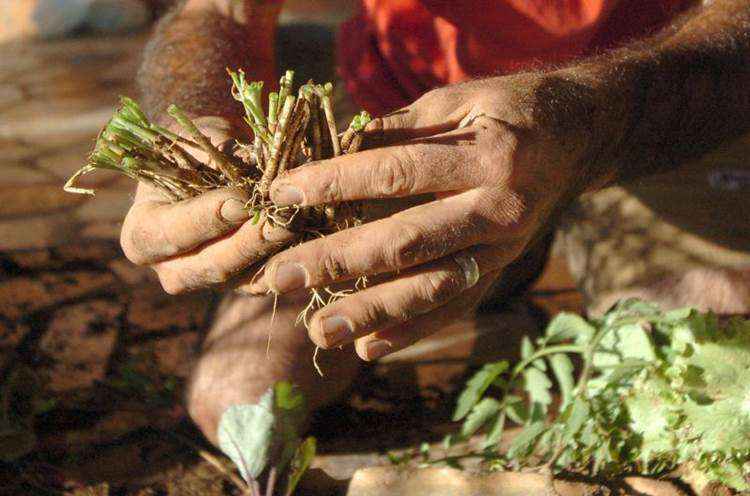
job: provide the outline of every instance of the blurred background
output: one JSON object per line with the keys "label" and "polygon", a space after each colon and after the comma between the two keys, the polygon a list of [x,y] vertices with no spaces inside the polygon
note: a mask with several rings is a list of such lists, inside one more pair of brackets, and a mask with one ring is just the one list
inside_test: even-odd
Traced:
{"label": "blurred background", "polygon": [[[91,175],[96,198],[63,193],[62,183],[83,164],[99,130],[111,115],[119,95],[135,95],[134,80],[143,47],[154,22],[170,7],[171,0],[0,0],[0,494],[153,495],[219,495],[239,493],[224,474],[206,461],[203,452],[211,449],[186,417],[181,402],[182,389],[217,297],[206,292],[175,297],[164,294],[150,272],[127,263],[118,245],[119,226],[131,201],[134,185],[125,176],[102,174]],[[322,470],[304,494],[333,494],[359,465],[385,462],[384,453],[427,440],[437,441],[447,432],[455,394],[472,367],[498,356],[502,349],[516,350],[511,338],[541,328],[549,315],[563,309],[581,311],[582,301],[557,250],[531,295],[498,308],[485,308],[480,314],[388,360],[367,368],[345,401],[316,415],[312,429],[321,451],[314,465]],[[286,65],[311,76],[333,61],[332,47],[337,24],[350,15],[356,2],[328,0],[287,0],[281,18],[277,50]]]}

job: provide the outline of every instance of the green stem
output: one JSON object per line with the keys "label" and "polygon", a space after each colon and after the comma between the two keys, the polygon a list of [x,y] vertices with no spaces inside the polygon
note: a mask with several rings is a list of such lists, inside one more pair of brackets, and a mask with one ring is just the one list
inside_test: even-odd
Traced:
{"label": "green stem", "polygon": [[228,157],[214,146],[206,136],[201,133],[195,125],[180,108],[173,104],[166,110],[189,135],[193,138],[203,151],[207,153],[216,166],[227,178],[231,182],[238,182],[241,178],[238,170],[230,161]]}

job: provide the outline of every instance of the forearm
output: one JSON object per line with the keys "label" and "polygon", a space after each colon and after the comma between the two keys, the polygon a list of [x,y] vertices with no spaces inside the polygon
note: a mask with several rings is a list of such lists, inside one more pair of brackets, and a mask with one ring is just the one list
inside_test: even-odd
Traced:
{"label": "forearm", "polygon": [[580,146],[580,170],[585,179],[583,189],[599,186],[616,179],[633,178],[676,167],[688,160],[698,157],[722,143],[750,130],[750,2],[743,0],[716,0],[711,4],[688,13],[671,27],[650,39],[564,69],[547,74],[536,91],[537,115],[553,132]]}
{"label": "forearm", "polygon": [[233,102],[226,68],[242,68],[254,78],[270,81],[274,80],[274,28],[281,1],[261,2],[247,0],[240,4],[232,0],[190,0],[183,3],[160,21],[145,49],[138,80],[143,105],[153,118],[162,119],[166,109],[172,103],[178,104],[193,116],[215,115],[238,120],[241,116],[240,107]]}

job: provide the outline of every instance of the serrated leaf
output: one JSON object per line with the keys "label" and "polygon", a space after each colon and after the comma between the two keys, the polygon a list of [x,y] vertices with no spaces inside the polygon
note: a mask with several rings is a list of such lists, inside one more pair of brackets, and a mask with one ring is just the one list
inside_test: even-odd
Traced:
{"label": "serrated leaf", "polygon": [[533,355],[535,350],[530,338],[527,336],[523,336],[521,343],[521,347],[520,354],[522,360],[526,360]]}
{"label": "serrated leaf", "polygon": [[533,450],[540,435],[544,433],[546,429],[544,422],[535,422],[525,427],[512,441],[506,456],[512,459],[529,455]]}
{"label": "serrated leaf", "polygon": [[549,405],[552,401],[550,390],[552,383],[545,373],[534,367],[529,367],[523,371],[524,383],[524,390],[528,392],[530,403],[538,403],[542,405]]}
{"label": "serrated leaf", "polygon": [[593,359],[594,367],[612,367],[628,359],[636,359],[649,362],[656,359],[656,355],[652,341],[641,324],[637,324],[621,325],[607,331],[601,340]]}
{"label": "serrated leaf", "polygon": [[274,420],[273,407],[273,390],[269,388],[257,404],[247,404],[230,406],[221,417],[218,430],[218,439],[220,448],[237,466],[242,476],[248,483],[256,479],[267,465],[272,440]]}
{"label": "serrated leaf", "polygon": [[568,405],[572,396],[573,390],[575,386],[575,380],[573,375],[574,367],[569,357],[566,354],[560,353],[549,357],[550,365],[558,383],[561,395],[561,409]]}
{"label": "serrated leaf", "polygon": [[506,412],[501,412],[496,416],[488,433],[485,439],[481,445],[482,449],[493,447],[499,443],[502,437],[504,430],[506,419]]}
{"label": "serrated leaf", "polygon": [[548,344],[555,344],[565,341],[574,340],[579,343],[587,343],[592,338],[596,331],[596,329],[584,319],[576,314],[568,313],[560,313],[552,320],[545,331],[546,339]]}
{"label": "serrated leaf", "polygon": [[589,418],[590,410],[589,405],[586,401],[579,397],[574,399],[570,407],[569,414],[565,424],[564,435],[567,440],[572,440]]}
{"label": "serrated leaf", "polygon": [[506,411],[508,418],[517,424],[522,425],[528,421],[530,414],[529,410],[526,404],[522,402],[516,402],[518,403],[511,404],[506,407]]}
{"label": "serrated leaf", "polygon": [[501,361],[483,366],[468,382],[466,387],[459,397],[455,411],[453,415],[453,420],[456,421],[460,420],[469,413],[472,408],[479,400],[486,390],[495,380],[498,376],[507,370],[509,365],[507,361]]}
{"label": "serrated leaf", "polygon": [[468,439],[477,431],[486,423],[494,418],[499,411],[501,406],[499,402],[492,398],[484,398],[472,408],[471,412],[466,418],[462,426],[461,433],[461,438]]}
{"label": "serrated leaf", "polygon": [[316,439],[313,437],[308,437],[298,448],[294,457],[291,462],[291,468],[287,485],[286,495],[290,495],[293,493],[302,477],[309,467],[316,454]]}

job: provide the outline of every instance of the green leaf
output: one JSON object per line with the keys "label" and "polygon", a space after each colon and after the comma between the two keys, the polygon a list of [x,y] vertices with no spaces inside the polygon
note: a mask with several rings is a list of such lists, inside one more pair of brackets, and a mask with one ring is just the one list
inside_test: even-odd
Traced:
{"label": "green leaf", "polygon": [[529,367],[523,371],[524,381],[524,390],[528,392],[530,403],[538,403],[542,405],[549,405],[552,401],[550,390],[552,383],[545,373],[534,367]]}
{"label": "green leaf", "polygon": [[656,353],[651,339],[641,324],[628,324],[608,329],[600,342],[599,347],[594,355],[593,363],[596,368],[616,366],[628,359],[636,359],[648,362],[656,360]]}
{"label": "green leaf", "polygon": [[586,401],[579,397],[576,397],[573,401],[570,407],[568,418],[565,424],[564,433],[566,440],[572,440],[574,437],[589,418],[590,410],[589,405]]}
{"label": "green leaf", "polygon": [[574,340],[579,343],[585,343],[589,342],[597,330],[584,319],[576,314],[568,313],[560,313],[553,319],[547,327],[545,334],[547,343],[554,344],[565,341]]}
{"label": "green leaf", "polygon": [[507,417],[517,424],[522,425],[526,423],[530,417],[530,413],[528,408],[526,404],[522,402],[516,402],[518,403],[509,404],[506,408]]}
{"label": "green leaf", "polygon": [[549,362],[560,388],[561,398],[561,409],[569,404],[575,385],[575,380],[573,376],[574,367],[570,359],[566,354],[559,353],[549,357]]}
{"label": "green leaf", "polygon": [[532,453],[538,439],[540,435],[546,431],[546,427],[543,421],[539,421],[528,425],[512,441],[507,454],[509,458],[525,457]]}
{"label": "green leaf", "polygon": [[286,492],[287,495],[292,495],[300,480],[309,467],[316,454],[316,439],[313,437],[308,437],[298,448],[294,457],[292,460]]}
{"label": "green leaf", "polygon": [[294,455],[300,440],[299,431],[305,418],[306,408],[304,397],[291,382],[279,381],[274,386],[274,442],[281,443],[281,455],[276,469],[283,470]]}
{"label": "green leaf", "polygon": [[524,335],[521,342],[521,346],[520,355],[522,360],[525,360],[531,357],[534,353],[534,347],[529,337]]}
{"label": "green leaf", "polygon": [[501,404],[496,400],[492,398],[484,398],[472,408],[472,410],[465,420],[461,430],[461,438],[468,439],[486,423],[494,418],[500,410]]}
{"label": "green leaf", "polygon": [[499,443],[502,437],[504,430],[506,419],[506,412],[501,412],[496,416],[492,425],[485,439],[481,445],[482,449],[493,447]]}
{"label": "green leaf", "polygon": [[256,479],[266,466],[272,441],[274,420],[273,407],[273,391],[270,387],[257,404],[231,405],[223,414],[220,421],[218,431],[218,439],[220,448],[237,466],[242,476],[248,483]]}
{"label": "green leaf", "polygon": [[479,400],[486,390],[498,376],[507,370],[509,365],[507,361],[501,361],[495,363],[487,364],[480,369],[468,382],[466,387],[459,397],[455,411],[453,415],[453,420],[456,421],[460,420],[469,413],[472,408]]}

